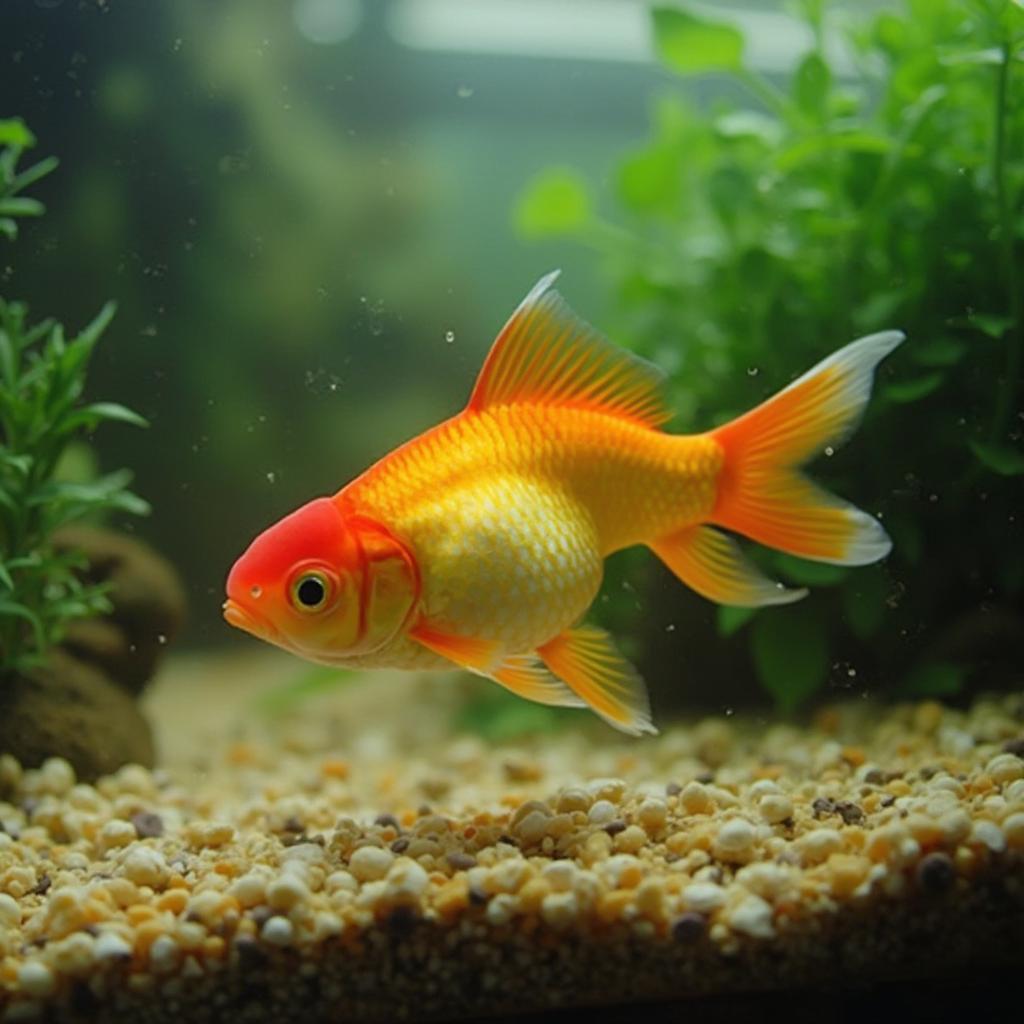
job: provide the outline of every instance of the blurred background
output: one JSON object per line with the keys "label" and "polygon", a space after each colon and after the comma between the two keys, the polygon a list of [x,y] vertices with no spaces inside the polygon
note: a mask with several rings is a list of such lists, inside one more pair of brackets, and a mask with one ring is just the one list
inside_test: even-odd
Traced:
{"label": "blurred background", "polygon": [[109,424],[95,435],[92,456],[102,471],[128,465],[154,514],[126,524],[177,564],[192,602],[186,648],[250,644],[219,619],[225,572],[255,533],[312,496],[333,492],[375,458],[462,406],[495,331],[541,273],[562,267],[561,290],[581,315],[670,370],[679,430],[706,428],[756,403],[842,343],[870,330],[901,326],[912,339],[883,369],[877,402],[856,442],[820,463],[816,475],[886,521],[898,545],[887,566],[851,572],[764,556],[767,569],[816,589],[802,605],[750,615],[720,612],[684,590],[645,552],[615,557],[597,612],[650,677],[657,705],[725,707],[760,700],[793,710],[820,694],[961,695],[976,687],[1020,685],[1024,548],[1020,539],[1021,409],[1021,7],[1010,0],[735,2],[657,8],[631,0],[76,0],[5,0],[0,11],[0,117],[21,116],[62,167],[36,190],[49,212],[2,252],[0,289],[78,328],[110,297],[119,313],[95,358],[88,395],[127,403],[152,422],[145,432]]}

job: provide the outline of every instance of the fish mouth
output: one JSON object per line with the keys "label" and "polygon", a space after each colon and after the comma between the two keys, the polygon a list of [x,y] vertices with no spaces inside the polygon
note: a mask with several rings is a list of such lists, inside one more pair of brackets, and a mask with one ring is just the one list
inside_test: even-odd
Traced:
{"label": "fish mouth", "polygon": [[224,602],[222,607],[224,619],[231,625],[258,637],[262,637],[265,632],[255,617],[236,601],[229,599]]}

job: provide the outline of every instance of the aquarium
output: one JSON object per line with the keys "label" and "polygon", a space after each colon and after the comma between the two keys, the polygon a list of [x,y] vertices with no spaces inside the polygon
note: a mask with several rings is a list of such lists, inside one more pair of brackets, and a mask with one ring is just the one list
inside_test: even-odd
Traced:
{"label": "aquarium", "polygon": [[168,1021],[619,1020],[636,1013],[709,1019],[989,1019],[1014,995],[1024,935],[1024,6],[1017,0],[736,0],[645,3],[638,0],[8,0],[0,10],[0,1021]]}

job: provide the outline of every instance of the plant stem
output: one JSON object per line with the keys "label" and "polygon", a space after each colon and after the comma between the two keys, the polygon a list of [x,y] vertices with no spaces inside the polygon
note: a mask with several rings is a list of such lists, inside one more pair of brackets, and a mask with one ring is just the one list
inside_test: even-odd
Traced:
{"label": "plant stem", "polygon": [[1012,56],[1011,40],[1005,37],[1001,45],[1002,59],[997,71],[993,162],[993,176],[996,192],[1002,269],[1004,275],[1011,322],[1005,335],[1007,348],[1005,375],[998,389],[993,416],[989,432],[990,440],[996,441],[1007,429],[1018,379],[1021,370],[1022,330],[1022,302],[1014,257],[1014,235],[1011,210],[1006,179],[1006,140],[1009,102],[1008,98]]}

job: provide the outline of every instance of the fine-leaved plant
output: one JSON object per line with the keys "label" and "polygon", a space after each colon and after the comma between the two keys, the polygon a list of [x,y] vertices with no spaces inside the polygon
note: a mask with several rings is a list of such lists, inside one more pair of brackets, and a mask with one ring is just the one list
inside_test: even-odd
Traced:
{"label": "fine-leaved plant", "polygon": [[[87,566],[80,553],[54,542],[60,527],[112,511],[145,514],[148,504],[127,489],[131,473],[122,469],[85,483],[60,478],[59,463],[71,444],[106,420],[146,425],[142,417],[122,405],[104,402],[85,404],[81,401],[90,355],[114,315],[114,305],[108,302],[86,328],[73,338],[66,338],[62,325],[50,319],[31,324],[25,304],[0,297],[0,678],[24,671],[44,662],[47,651],[60,640],[68,621],[110,610],[105,585],[88,579]],[[20,193],[57,167],[56,159],[47,158],[19,172],[18,164],[24,150],[34,145],[34,137],[20,120],[0,120],[0,232],[10,240],[17,237],[19,218],[38,216],[45,212],[41,203]]]}
{"label": "fine-leaved plant", "polygon": [[[828,486],[882,517],[896,544],[888,564],[855,571],[756,551],[766,569],[813,592],[797,606],[757,611],[720,609],[719,631],[746,640],[751,666],[782,708],[795,708],[825,685],[880,684],[907,695],[956,691],[970,674],[984,679],[984,653],[1024,626],[1024,536],[1019,525],[1024,426],[1020,405],[1024,327],[1024,10],[1019,0],[912,0],[860,12],[818,0],[797,3],[808,44],[788,79],[759,74],[745,60],[746,40],[737,26],[686,6],[654,7],[650,21],[660,61],[689,84],[695,76],[715,76],[724,97],[701,107],[688,89],[671,90],[654,104],[653,138],[621,160],[608,197],[572,168],[554,167],[529,184],[515,213],[525,237],[570,237],[598,252],[616,296],[615,337],[669,370],[678,430],[703,429],[738,414],[856,335],[901,327],[909,341],[883,368],[866,421],[851,445],[821,458],[811,471]],[[605,614],[639,618],[634,599],[613,587]]]}

